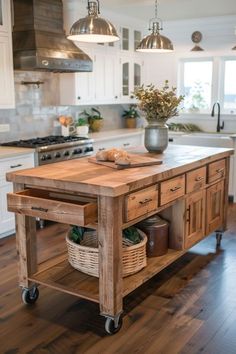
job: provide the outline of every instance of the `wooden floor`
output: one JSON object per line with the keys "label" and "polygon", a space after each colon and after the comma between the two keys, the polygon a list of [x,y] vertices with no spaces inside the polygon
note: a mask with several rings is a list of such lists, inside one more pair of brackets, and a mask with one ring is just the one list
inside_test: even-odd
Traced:
{"label": "wooden floor", "polygon": [[[99,309],[97,304],[78,299],[72,296],[40,286],[40,296],[36,304],[31,306],[24,305],[21,300],[21,293],[17,285],[17,273],[15,241],[13,236],[0,241],[0,354],[32,353],[73,354],[79,353],[104,354],[118,353],[123,354],[143,353],[148,354],[174,354],[178,353],[185,354],[199,353],[212,354],[236,354],[236,204],[230,206],[228,227],[219,250],[215,249],[215,235],[210,236],[176,262],[126,298],[124,306],[125,312],[123,326],[120,332],[113,336],[106,335],[104,331],[104,318],[99,315]],[[64,236],[67,226],[53,224],[38,232],[38,241],[41,261],[50,255],[60,251],[64,246]]]}

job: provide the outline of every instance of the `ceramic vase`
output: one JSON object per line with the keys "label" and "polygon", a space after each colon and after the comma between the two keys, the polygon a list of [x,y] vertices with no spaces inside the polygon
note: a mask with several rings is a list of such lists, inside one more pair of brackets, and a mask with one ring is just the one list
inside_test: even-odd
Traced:
{"label": "ceramic vase", "polygon": [[149,124],[145,127],[145,131],[144,144],[146,149],[150,152],[157,153],[161,153],[167,148],[168,144],[168,128],[166,124],[164,123],[159,122],[157,123]]}

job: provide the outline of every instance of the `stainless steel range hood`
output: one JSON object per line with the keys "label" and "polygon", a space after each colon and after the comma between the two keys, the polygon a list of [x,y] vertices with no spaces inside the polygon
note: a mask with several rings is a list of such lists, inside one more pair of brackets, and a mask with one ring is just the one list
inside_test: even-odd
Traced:
{"label": "stainless steel range hood", "polygon": [[13,32],[13,46],[14,70],[31,70],[57,72],[87,72],[92,71],[92,60],[71,41],[66,38],[63,26],[63,7],[62,0],[13,0],[14,23]]}

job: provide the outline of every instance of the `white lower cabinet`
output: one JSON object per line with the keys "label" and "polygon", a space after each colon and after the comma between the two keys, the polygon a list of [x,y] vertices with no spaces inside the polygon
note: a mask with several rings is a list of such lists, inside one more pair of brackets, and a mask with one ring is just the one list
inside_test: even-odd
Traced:
{"label": "white lower cabinet", "polygon": [[127,149],[131,147],[139,146],[143,145],[143,135],[141,132],[140,134],[130,135],[125,136],[121,137],[112,137],[114,138],[99,141],[99,140],[94,142],[93,147],[94,145],[94,152],[96,153],[97,151],[106,149],[115,148]]}
{"label": "white lower cabinet", "polygon": [[18,170],[23,169],[34,167],[34,153],[29,153],[31,154],[26,154],[15,157],[7,158],[0,159],[0,238],[7,236],[15,232],[15,220],[14,213],[7,212],[7,193],[12,192],[13,188],[12,183],[6,182],[6,173],[11,172]]}

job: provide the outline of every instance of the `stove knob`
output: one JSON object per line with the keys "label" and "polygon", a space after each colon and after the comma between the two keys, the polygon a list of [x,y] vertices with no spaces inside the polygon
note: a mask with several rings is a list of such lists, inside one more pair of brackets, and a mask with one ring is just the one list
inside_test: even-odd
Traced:
{"label": "stove knob", "polygon": [[81,154],[82,153],[82,149],[76,149],[73,151],[73,155]]}
{"label": "stove knob", "polygon": [[50,154],[47,154],[46,156],[46,160],[51,160],[52,158]]}
{"label": "stove knob", "polygon": [[60,158],[61,156],[61,155],[58,151],[55,155],[55,158]]}
{"label": "stove knob", "polygon": [[93,147],[86,147],[84,151],[85,153],[93,151]]}
{"label": "stove knob", "polygon": [[46,155],[42,155],[41,160],[44,161],[46,160]]}
{"label": "stove knob", "polygon": [[68,152],[67,150],[64,154],[64,156],[69,156],[70,154],[69,150]]}

